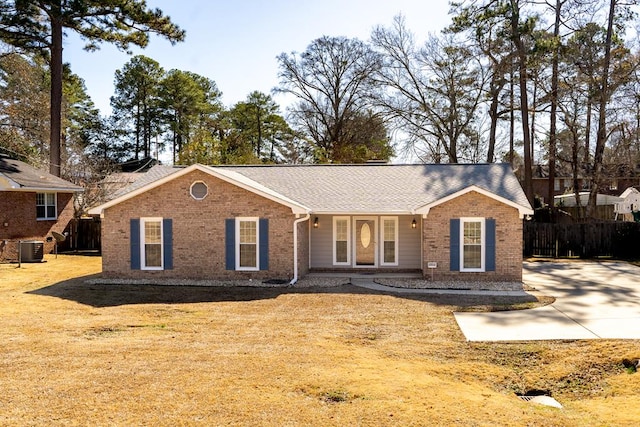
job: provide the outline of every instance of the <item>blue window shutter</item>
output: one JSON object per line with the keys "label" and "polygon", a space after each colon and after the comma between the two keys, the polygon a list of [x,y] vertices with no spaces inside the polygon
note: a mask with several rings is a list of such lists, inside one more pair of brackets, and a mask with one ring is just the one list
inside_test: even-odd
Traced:
{"label": "blue window shutter", "polygon": [[485,221],[485,231],[486,235],[485,240],[485,271],[495,271],[496,265],[496,247],[496,223],[495,219],[491,218],[487,218]]}
{"label": "blue window shutter", "polygon": [[460,219],[450,219],[450,271],[460,271]]}
{"label": "blue window shutter", "polygon": [[225,250],[226,270],[235,270],[235,219],[231,218],[225,220]]}
{"label": "blue window shutter", "polygon": [[265,218],[261,218],[259,221],[259,270],[268,270],[269,268],[269,220]]}
{"label": "blue window shutter", "polygon": [[173,269],[173,253],[172,230],[172,219],[163,219],[163,250],[164,252],[163,257],[164,269],[168,270]]}
{"label": "blue window shutter", "polygon": [[130,252],[131,270],[140,270],[141,266],[140,253],[140,220],[131,218],[130,221]]}

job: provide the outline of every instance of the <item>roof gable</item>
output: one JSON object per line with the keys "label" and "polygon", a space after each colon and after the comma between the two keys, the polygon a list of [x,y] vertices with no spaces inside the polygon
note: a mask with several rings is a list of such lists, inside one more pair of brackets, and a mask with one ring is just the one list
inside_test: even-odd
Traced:
{"label": "roof gable", "polygon": [[640,191],[634,187],[629,187],[621,193],[619,197],[623,198],[624,199],[628,198],[629,196],[636,197],[639,193],[640,195]]}
{"label": "roof gable", "polygon": [[76,192],[83,191],[82,187],[43,171],[37,169],[21,161],[13,159],[0,154],[0,191],[46,191],[69,192]]}
{"label": "roof gable", "polygon": [[[160,177],[155,179],[154,174],[145,177],[138,180],[124,190],[124,192],[114,199],[108,202],[89,210],[89,214],[95,215],[102,214],[104,210],[152,189],[160,186],[168,182],[197,170],[205,173],[271,200],[291,208],[293,213],[298,214],[304,214],[309,212],[308,208],[262,185],[243,176],[235,174],[233,171],[220,171],[215,168],[204,166],[199,164],[195,164],[185,168],[159,168],[155,170],[155,175]],[[154,170],[153,167],[150,172]]]}
{"label": "roof gable", "polygon": [[488,191],[475,185],[470,186],[445,197],[416,209],[415,213],[426,215],[429,213],[430,209],[451,200],[471,192],[476,192],[512,207],[518,210],[520,218],[522,218],[526,215],[531,215],[535,212],[530,207],[522,206],[515,202]]}

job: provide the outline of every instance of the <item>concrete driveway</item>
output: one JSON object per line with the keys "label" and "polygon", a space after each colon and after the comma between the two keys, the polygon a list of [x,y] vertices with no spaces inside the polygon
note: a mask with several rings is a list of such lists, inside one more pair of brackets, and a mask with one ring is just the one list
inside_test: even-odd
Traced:
{"label": "concrete driveway", "polygon": [[640,268],[624,262],[607,262],[573,261],[571,262],[524,262],[523,267],[523,281],[542,294],[555,297],[556,301],[552,305],[529,310],[485,313],[454,313],[457,322],[468,341],[502,341],[609,338],[614,339],[640,339]]}

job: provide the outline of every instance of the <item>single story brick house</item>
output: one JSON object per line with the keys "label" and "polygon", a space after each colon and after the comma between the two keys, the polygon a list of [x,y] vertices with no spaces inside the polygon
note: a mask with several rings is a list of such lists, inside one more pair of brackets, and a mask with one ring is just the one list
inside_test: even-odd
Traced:
{"label": "single story brick house", "polygon": [[291,284],[310,272],[362,273],[367,272],[421,272],[425,279],[441,281],[522,281],[522,220],[534,212],[509,164],[447,164],[413,165],[370,164],[356,165],[303,165],[205,166],[197,164],[187,167],[156,166],[114,199],[89,211],[102,217],[103,277],[141,279],[250,280],[286,279]]}
{"label": "single story brick house", "polygon": [[73,201],[73,194],[84,190],[81,187],[43,171],[37,169],[21,161],[13,159],[4,155],[0,155],[0,262],[18,261],[19,257],[19,241],[40,241],[44,243],[40,246],[45,254],[53,251],[55,243],[51,232],[62,233],[74,214]]}

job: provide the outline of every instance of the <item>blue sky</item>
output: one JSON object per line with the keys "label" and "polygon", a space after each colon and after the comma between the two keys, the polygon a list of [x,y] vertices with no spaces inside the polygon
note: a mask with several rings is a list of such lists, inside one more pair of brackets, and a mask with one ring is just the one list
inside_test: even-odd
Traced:
{"label": "blue sky", "polygon": [[[448,0],[212,0],[147,0],[148,7],[159,8],[187,33],[185,42],[173,46],[164,39],[153,36],[146,50],[134,49],[134,54],[142,54],[154,59],[166,70],[174,68],[194,72],[214,80],[223,94],[222,102],[228,106],[245,99],[250,92],[257,90],[267,93],[278,83],[276,56],[283,52],[302,52],[311,41],[324,35],[354,37],[367,41],[373,27],[377,25],[390,26],[394,16],[402,13],[418,41],[423,41],[429,33],[438,32],[448,24]],[[110,114],[109,99],[113,92],[114,72],[129,60],[130,56],[107,44],[96,52],[84,52],[81,40],[71,32],[65,39],[63,60],[71,64],[71,70],[85,80],[88,92],[103,115]],[[275,98],[284,108],[286,99]]]}

